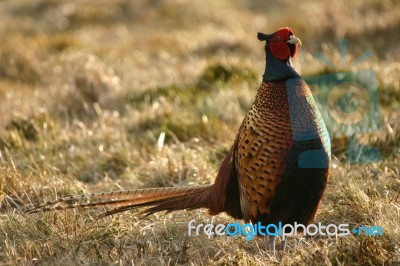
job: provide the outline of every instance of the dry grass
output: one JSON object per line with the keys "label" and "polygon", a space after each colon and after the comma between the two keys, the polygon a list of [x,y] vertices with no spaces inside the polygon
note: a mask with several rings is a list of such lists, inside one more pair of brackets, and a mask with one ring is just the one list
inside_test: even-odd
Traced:
{"label": "dry grass", "polygon": [[[271,264],[294,265],[400,265],[400,63],[399,4],[395,1],[313,1],[265,3],[261,1],[126,1],[55,1],[51,0],[17,1],[0,2],[0,32],[2,40],[0,51],[0,265],[59,265],[162,264],[260,265]],[[348,223],[352,225],[378,225],[384,228],[384,236],[313,237],[289,239],[288,249],[274,258],[269,255],[267,239],[259,238],[248,242],[243,238],[222,237],[209,239],[205,236],[191,237],[187,236],[187,222],[194,218],[197,223],[228,223],[233,220],[226,216],[211,217],[202,211],[182,211],[166,215],[158,214],[139,221],[133,212],[96,221],[91,219],[98,211],[66,211],[26,216],[20,212],[21,206],[73,193],[158,186],[174,186],[210,183],[214,180],[219,164],[231,145],[241,120],[250,106],[260,82],[264,64],[263,46],[256,39],[256,31],[270,32],[281,26],[290,26],[302,40],[304,45],[293,64],[305,76],[373,68],[377,76],[382,126],[378,130],[357,135],[360,142],[380,148],[381,161],[370,164],[349,164],[346,160],[346,140],[339,138],[333,140],[333,150],[337,159],[316,220],[325,223]],[[342,66],[337,44],[343,36],[349,40],[346,64]],[[356,67],[349,67],[368,48],[374,55]],[[329,68],[316,58],[317,52],[322,52],[339,68]],[[164,146],[160,150],[156,142],[163,131],[166,135]],[[330,132],[335,135],[338,129],[328,124]]]}

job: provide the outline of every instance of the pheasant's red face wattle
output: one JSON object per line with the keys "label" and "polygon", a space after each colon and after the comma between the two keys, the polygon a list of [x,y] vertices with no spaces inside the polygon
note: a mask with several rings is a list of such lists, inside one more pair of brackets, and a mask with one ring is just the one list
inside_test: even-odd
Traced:
{"label": "pheasant's red face wattle", "polygon": [[[290,40],[290,36],[294,35],[290,28],[281,28],[273,34],[271,38],[269,40],[270,45],[269,46],[271,52],[273,56],[281,60],[284,60],[290,57],[295,57],[297,53],[297,44],[289,44],[288,41]],[[291,45],[291,47],[288,46]]]}

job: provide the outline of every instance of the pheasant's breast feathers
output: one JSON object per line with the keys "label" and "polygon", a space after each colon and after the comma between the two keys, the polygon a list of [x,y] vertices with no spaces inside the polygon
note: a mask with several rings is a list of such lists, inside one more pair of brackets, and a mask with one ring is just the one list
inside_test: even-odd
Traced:
{"label": "pheasant's breast feathers", "polygon": [[269,214],[271,210],[271,205],[275,194],[276,188],[286,168],[285,159],[289,151],[293,144],[291,133],[290,118],[288,110],[288,104],[285,86],[285,82],[276,82],[274,83],[263,83],[256,97],[254,105],[244,119],[239,130],[237,156],[237,165],[240,182],[240,198],[242,212],[246,220],[252,220],[260,214]]}
{"label": "pheasant's breast feathers", "polygon": [[239,130],[236,159],[236,163],[240,187],[240,198],[241,210],[246,221],[254,221],[261,215],[270,215],[276,190],[290,163],[295,163],[288,160],[299,135],[303,133],[310,135],[315,139],[320,139],[319,114],[307,85],[301,78],[296,81],[264,82],[258,92],[252,108],[244,119]]}

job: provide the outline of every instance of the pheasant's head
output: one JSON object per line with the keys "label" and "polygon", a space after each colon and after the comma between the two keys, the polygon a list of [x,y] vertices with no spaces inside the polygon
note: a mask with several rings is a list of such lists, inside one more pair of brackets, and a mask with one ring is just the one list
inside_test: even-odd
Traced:
{"label": "pheasant's head", "polygon": [[290,57],[295,57],[299,44],[301,47],[301,41],[295,36],[290,28],[286,27],[278,30],[274,33],[269,35],[262,33],[258,33],[258,39],[262,41],[266,41],[265,49],[268,49],[274,57],[280,60],[286,60]]}

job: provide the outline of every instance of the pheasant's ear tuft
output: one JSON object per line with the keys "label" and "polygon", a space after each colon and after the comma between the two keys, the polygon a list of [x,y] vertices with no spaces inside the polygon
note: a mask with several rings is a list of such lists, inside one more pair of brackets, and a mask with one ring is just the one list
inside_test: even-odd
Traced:
{"label": "pheasant's ear tuft", "polygon": [[262,41],[266,41],[268,40],[270,36],[263,33],[258,32],[260,33],[257,34],[258,40]]}

